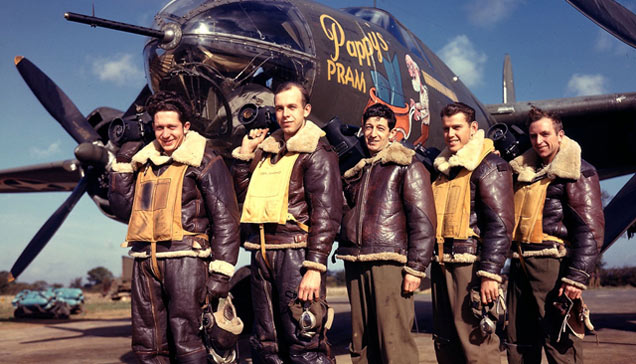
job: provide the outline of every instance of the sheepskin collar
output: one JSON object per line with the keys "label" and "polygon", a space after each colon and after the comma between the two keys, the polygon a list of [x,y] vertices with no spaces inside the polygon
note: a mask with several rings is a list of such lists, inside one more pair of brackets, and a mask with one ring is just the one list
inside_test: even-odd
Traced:
{"label": "sheepskin collar", "polygon": [[544,175],[551,179],[560,178],[577,180],[580,176],[581,162],[581,148],[577,142],[564,135],[559,150],[551,163],[537,170],[541,164],[541,160],[537,153],[532,148],[511,161],[510,165],[515,173],[518,174],[518,181],[523,182],[531,182]]}
{"label": "sheepskin collar", "polygon": [[405,166],[411,164],[414,153],[416,152],[398,142],[388,144],[388,146],[379,152],[373,157],[360,160],[355,166],[345,172],[344,177],[349,178],[354,176],[362,170],[367,165],[371,165],[379,162],[383,164],[393,163]]}
{"label": "sheepskin collar", "polygon": [[171,160],[191,166],[196,167],[200,166],[203,158],[207,139],[199,134],[195,131],[189,129],[182,143],[172,154],[172,156],[168,156],[162,153],[162,149],[156,140],[146,146],[133,156],[132,163],[135,169],[138,169],[149,161],[158,166],[170,162]]}
{"label": "sheepskin collar", "polygon": [[[310,120],[306,120],[305,125],[293,136],[286,142],[287,151],[301,153],[311,153],[315,151],[317,147],[320,138],[326,135],[326,133],[314,123]],[[283,135],[283,131],[279,129],[273,133],[259,144],[257,148],[261,149],[265,152],[276,154],[279,153],[285,143]]]}
{"label": "sheepskin collar", "polygon": [[485,155],[494,150],[494,146],[492,140],[485,138],[485,132],[480,128],[467,143],[458,151],[454,154],[446,147],[434,161],[434,167],[442,173],[448,176],[452,167],[463,167],[472,172],[481,162]]}

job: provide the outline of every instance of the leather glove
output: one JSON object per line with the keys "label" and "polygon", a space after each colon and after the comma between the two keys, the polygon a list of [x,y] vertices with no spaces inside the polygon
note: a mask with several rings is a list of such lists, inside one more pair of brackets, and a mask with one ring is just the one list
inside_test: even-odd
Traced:
{"label": "leather glove", "polygon": [[123,144],[120,148],[116,155],[116,161],[119,163],[130,163],[133,157],[145,144],[141,141],[128,141]]}
{"label": "leather glove", "polygon": [[222,274],[215,273],[211,273],[208,277],[206,284],[208,296],[212,298],[223,298],[227,297],[230,287],[230,278]]}

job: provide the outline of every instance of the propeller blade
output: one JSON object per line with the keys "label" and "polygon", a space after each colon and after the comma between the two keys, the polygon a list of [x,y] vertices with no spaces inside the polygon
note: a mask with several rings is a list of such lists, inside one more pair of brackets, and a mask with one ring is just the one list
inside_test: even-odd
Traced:
{"label": "propeller blade", "polygon": [[100,140],[100,137],[94,129],[66,94],[45,74],[29,60],[21,56],[16,56],[14,62],[19,72],[29,87],[44,107],[78,143]]}
{"label": "propeller blade", "polygon": [[135,115],[137,112],[137,106],[141,106],[141,107],[145,106],[146,101],[148,97],[152,95],[152,93],[150,90],[148,85],[146,85],[141,91],[139,94],[122,116],[122,119],[132,115]]}
{"label": "propeller blade", "polygon": [[87,188],[88,182],[88,177],[84,176],[79,181],[77,185],[64,203],[56,210],[35,235],[21,254],[11,269],[9,277],[9,282],[13,281],[21,274],[40,252],[59,228]]}
{"label": "propeller blade", "polygon": [[603,246],[601,248],[601,253],[605,252],[616,240],[636,222],[636,209],[633,207],[636,206],[636,173],[621,189],[604,209],[605,223],[605,230]]}
{"label": "propeller blade", "polygon": [[504,59],[503,76],[503,104],[511,104],[516,103],[516,98],[515,94],[514,81],[512,66],[509,54],[506,54]]}
{"label": "propeller blade", "polygon": [[611,0],[565,0],[570,4],[601,27],[614,36],[632,47],[636,48],[636,15],[615,1]]}

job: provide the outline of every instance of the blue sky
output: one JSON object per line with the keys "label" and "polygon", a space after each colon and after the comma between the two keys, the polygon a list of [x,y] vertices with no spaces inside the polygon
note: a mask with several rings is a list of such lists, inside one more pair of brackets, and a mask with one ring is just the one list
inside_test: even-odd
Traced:
{"label": "blue sky", "polygon": [[[636,91],[636,50],[624,45],[603,31],[564,1],[492,0],[416,1],[395,1],[377,0],[377,6],[390,11],[428,46],[445,60],[483,103],[501,103],[501,72],[504,54],[509,53],[512,59],[518,101],[535,100],[593,94]],[[125,110],[145,83],[142,53],[144,37],[67,22],[62,18],[65,11],[90,14],[92,2],[83,0],[29,1],[6,0],[2,5],[4,17],[0,27],[0,103],[2,132],[0,136],[0,169],[73,158],[75,143],[41,106],[16,71],[13,60],[16,55],[26,56],[53,79],[69,96],[85,115],[100,105]],[[88,270],[99,265],[107,267],[117,275],[121,273],[121,257],[127,250],[118,247],[125,234],[125,226],[105,218],[86,195],[80,201],[58,232],[19,280],[29,282],[41,279],[66,284],[74,277],[85,277]],[[0,270],[9,270],[30,239],[49,216],[67,197],[68,193],[41,193],[37,194],[0,194],[0,229],[3,233],[0,242]],[[164,4],[165,0],[94,0],[96,16],[150,27],[154,15]],[[636,258],[633,243],[621,238],[604,256],[607,266],[633,265]],[[330,1],[320,1],[334,7],[371,6],[373,1]],[[629,177],[602,182],[602,187],[613,195]],[[624,5],[635,10],[636,1],[620,1]],[[249,258],[243,253],[239,264],[248,264]]]}

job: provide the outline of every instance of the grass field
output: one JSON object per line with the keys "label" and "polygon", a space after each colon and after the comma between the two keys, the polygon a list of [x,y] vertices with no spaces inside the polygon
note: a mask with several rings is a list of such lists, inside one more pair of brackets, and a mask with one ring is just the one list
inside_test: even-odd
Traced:
{"label": "grass field", "polygon": [[[98,293],[85,293],[85,303],[82,308],[82,312],[71,316],[71,319],[76,318],[80,319],[116,317],[125,316],[130,314],[130,301],[113,301],[108,297],[104,297]],[[14,321],[13,314],[14,309],[11,302],[15,296],[0,296],[0,322]]]}

